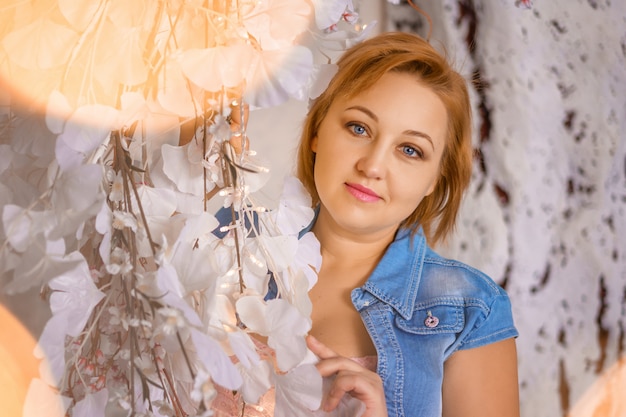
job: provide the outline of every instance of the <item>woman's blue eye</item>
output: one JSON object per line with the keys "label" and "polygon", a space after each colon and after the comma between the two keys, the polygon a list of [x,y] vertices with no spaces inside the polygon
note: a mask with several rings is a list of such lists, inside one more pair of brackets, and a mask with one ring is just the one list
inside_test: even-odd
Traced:
{"label": "woman's blue eye", "polygon": [[353,124],[355,123],[349,125],[354,134],[361,136],[366,134],[368,132],[367,131],[364,126],[357,124]]}
{"label": "woman's blue eye", "polygon": [[402,145],[402,152],[406,155],[410,157],[416,157],[421,158],[422,156],[421,152],[417,149],[413,147],[408,145],[404,145],[403,147]]}

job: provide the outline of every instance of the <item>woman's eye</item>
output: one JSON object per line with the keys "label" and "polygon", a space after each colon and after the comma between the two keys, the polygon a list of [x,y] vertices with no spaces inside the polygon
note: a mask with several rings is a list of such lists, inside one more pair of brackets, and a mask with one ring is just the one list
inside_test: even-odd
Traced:
{"label": "woman's eye", "polygon": [[367,134],[367,131],[365,127],[359,124],[355,123],[351,123],[347,125],[349,128],[355,135],[362,136]]}
{"label": "woman's eye", "polygon": [[401,148],[403,154],[409,157],[414,158],[423,158],[423,156],[422,152],[418,149],[412,146],[408,145],[403,145]]}

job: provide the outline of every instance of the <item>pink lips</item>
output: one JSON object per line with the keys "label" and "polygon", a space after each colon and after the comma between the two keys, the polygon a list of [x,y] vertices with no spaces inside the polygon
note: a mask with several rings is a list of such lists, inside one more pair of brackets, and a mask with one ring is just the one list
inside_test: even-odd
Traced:
{"label": "pink lips", "polygon": [[364,202],[375,202],[380,200],[380,196],[370,189],[361,185],[353,183],[345,183],[346,188],[350,194],[351,194],[358,200]]}

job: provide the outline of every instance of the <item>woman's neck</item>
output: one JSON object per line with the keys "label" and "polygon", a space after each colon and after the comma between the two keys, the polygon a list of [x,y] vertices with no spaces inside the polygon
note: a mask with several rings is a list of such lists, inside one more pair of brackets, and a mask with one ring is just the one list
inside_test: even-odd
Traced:
{"label": "woman's neck", "polygon": [[393,240],[397,229],[388,229],[367,233],[343,229],[333,221],[331,217],[322,208],[312,229],[320,243],[324,266],[331,266],[341,268],[363,267],[365,265],[375,266],[382,257],[387,247]]}

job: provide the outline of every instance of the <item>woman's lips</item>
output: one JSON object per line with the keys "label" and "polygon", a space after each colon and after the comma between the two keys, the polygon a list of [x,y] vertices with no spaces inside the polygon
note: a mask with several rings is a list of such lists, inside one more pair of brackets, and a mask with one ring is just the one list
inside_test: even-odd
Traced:
{"label": "woman's lips", "polygon": [[370,189],[364,186],[358,184],[352,183],[344,183],[349,193],[353,195],[357,200],[364,202],[375,202],[380,200],[380,196]]}

